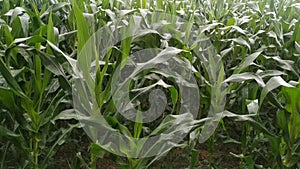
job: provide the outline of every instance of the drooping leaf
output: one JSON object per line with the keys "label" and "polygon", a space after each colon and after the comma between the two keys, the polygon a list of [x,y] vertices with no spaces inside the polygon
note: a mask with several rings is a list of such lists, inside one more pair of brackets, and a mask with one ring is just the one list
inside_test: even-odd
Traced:
{"label": "drooping leaf", "polygon": [[281,86],[289,87],[293,87],[293,86],[289,84],[279,76],[274,76],[276,77],[272,77],[266,84],[261,93],[259,101],[261,106],[267,94],[273,90]]}

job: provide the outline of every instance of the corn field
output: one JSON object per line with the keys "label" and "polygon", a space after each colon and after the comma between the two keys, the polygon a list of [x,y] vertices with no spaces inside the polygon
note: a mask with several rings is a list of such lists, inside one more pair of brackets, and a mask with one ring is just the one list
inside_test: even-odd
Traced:
{"label": "corn field", "polygon": [[0,0],[0,169],[50,169],[54,168],[65,169],[185,169],[283,169],[287,168],[300,169],[300,0],[294,0],[140,0]]}

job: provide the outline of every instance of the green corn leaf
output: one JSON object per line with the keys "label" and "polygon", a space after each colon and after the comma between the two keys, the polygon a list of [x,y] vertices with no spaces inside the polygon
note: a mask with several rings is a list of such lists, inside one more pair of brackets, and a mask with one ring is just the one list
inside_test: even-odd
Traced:
{"label": "green corn leaf", "polygon": [[78,6],[75,0],[71,2],[74,9],[74,12],[76,20],[77,29],[78,47],[78,51],[80,52],[83,47],[88,40],[90,36],[89,35],[88,26],[87,28],[87,23],[82,12]]}
{"label": "green corn leaf", "polygon": [[262,81],[261,77],[258,76],[250,73],[249,72],[245,72],[245,73],[238,74],[234,74],[229,77],[223,81],[223,83],[234,82],[243,82],[247,80],[255,80],[259,85],[263,87],[264,85],[265,87],[265,84],[263,80]]}
{"label": "green corn leaf", "polygon": [[0,126],[0,136],[8,138],[11,142],[13,142],[15,146],[19,148],[24,152],[26,152],[28,149],[26,143],[26,142],[23,136],[19,134],[17,134],[14,132],[1,125]]}
{"label": "green corn leaf", "polygon": [[94,156],[98,158],[103,158],[104,154],[105,156],[106,151],[103,149],[102,149],[100,145],[95,143],[92,143],[90,146],[90,153]]}
{"label": "green corn leaf", "polygon": [[262,52],[263,51],[259,51],[257,52],[256,52],[246,57],[243,61],[238,67],[239,68],[235,69],[235,73],[239,73],[246,69],[247,67],[252,66],[250,65],[254,63],[253,62]]}
{"label": "green corn leaf", "polygon": [[260,106],[261,106],[264,100],[268,93],[277,88],[281,86],[289,87],[293,87],[293,86],[289,84],[285,81],[279,76],[274,76],[276,77],[273,77],[267,82],[265,87],[263,89],[260,96]]}
{"label": "green corn leaf", "polygon": [[9,70],[6,66],[2,59],[0,57],[0,72],[5,79],[9,86],[14,92],[15,94],[28,100],[30,100],[23,92],[19,85],[12,75]]}
{"label": "green corn leaf", "polygon": [[139,110],[137,110],[136,120],[134,126],[134,138],[139,138],[142,132],[143,123],[142,120],[142,112]]}
{"label": "green corn leaf", "polygon": [[0,88],[0,104],[1,104],[6,108],[11,111],[13,111],[13,112],[17,110],[17,104],[16,106],[14,97],[13,92],[12,93],[9,89],[1,87]]}
{"label": "green corn leaf", "polygon": [[[53,43],[54,45],[55,43],[55,38],[54,27],[52,19],[52,12],[50,12],[48,21],[47,30],[47,39],[48,41]],[[53,54],[50,47],[49,46],[48,44],[47,49],[47,53],[49,54]]]}
{"label": "green corn leaf", "polygon": [[286,99],[287,103],[286,109],[291,113],[299,113],[300,116],[300,102],[298,100],[300,96],[300,88],[298,87],[294,88],[289,86],[285,87],[283,87],[283,93]]}
{"label": "green corn leaf", "polygon": [[296,43],[300,44],[300,24],[298,21],[295,25],[295,28],[293,36],[294,36],[295,42],[298,42]]}
{"label": "green corn leaf", "polygon": [[40,118],[38,112],[35,111],[33,103],[23,99],[21,105],[24,110],[25,110],[29,117],[32,123],[32,126],[31,126],[34,131],[34,132],[38,132],[39,128]]}
{"label": "green corn leaf", "polygon": [[289,120],[288,127],[289,133],[291,144],[297,143],[295,142],[298,141],[300,136],[300,117],[299,112],[294,112],[296,113],[292,113]]}
{"label": "green corn leaf", "polygon": [[171,92],[171,97],[173,106],[172,111],[174,111],[176,107],[178,99],[178,92],[174,86],[170,86],[172,87],[169,87],[169,91]]}

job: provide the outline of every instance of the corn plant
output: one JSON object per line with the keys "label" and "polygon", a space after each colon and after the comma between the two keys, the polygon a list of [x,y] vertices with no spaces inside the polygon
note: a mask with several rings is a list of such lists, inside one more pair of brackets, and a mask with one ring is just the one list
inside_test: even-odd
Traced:
{"label": "corn plant", "polygon": [[68,78],[62,66],[55,60],[53,47],[59,42],[56,26],[54,28],[53,15],[51,11],[46,11],[47,7],[55,7],[56,5],[50,6],[50,4],[39,4],[32,1],[26,2],[20,2],[20,7],[9,1],[3,1],[4,10],[1,16],[3,22],[0,27],[1,41],[0,76],[1,82],[1,150],[1,168],[5,168],[13,166],[21,168],[45,168],[51,164],[50,160],[57,150],[59,145],[63,144],[71,130],[80,125],[73,125],[69,124],[63,125],[55,123],[54,118],[61,112],[71,106],[70,97],[70,93],[71,87],[68,81]]}

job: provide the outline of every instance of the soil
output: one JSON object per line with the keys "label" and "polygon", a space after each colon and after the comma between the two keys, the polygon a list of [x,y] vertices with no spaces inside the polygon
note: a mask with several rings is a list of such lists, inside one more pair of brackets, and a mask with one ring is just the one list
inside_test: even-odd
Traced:
{"label": "soil", "polygon": [[[196,166],[197,168],[206,169],[213,168],[209,164],[209,160],[211,159],[216,163],[214,164],[217,168],[228,169],[236,169],[240,162],[240,159],[233,157],[230,153],[238,154],[238,147],[234,144],[226,143],[228,144],[216,144],[214,150],[214,154],[210,155],[209,150],[205,144],[200,144],[195,148],[200,152],[198,162]],[[188,150],[179,148],[175,148],[169,152],[167,156],[160,160],[154,163],[150,169],[172,169],[174,168],[179,169],[183,169],[188,168],[189,162],[190,154]],[[57,162],[49,168],[58,169],[66,169],[81,168],[85,168],[83,165],[75,167],[72,165],[72,160],[76,159],[76,155],[74,155],[74,145],[70,144],[64,144],[60,149],[55,157],[54,161]],[[108,153],[102,159],[98,159],[97,164],[97,169],[121,169],[120,165],[119,165],[109,157]],[[88,151],[88,145],[84,145],[86,152]],[[82,158],[83,156],[89,154],[81,154]]]}

